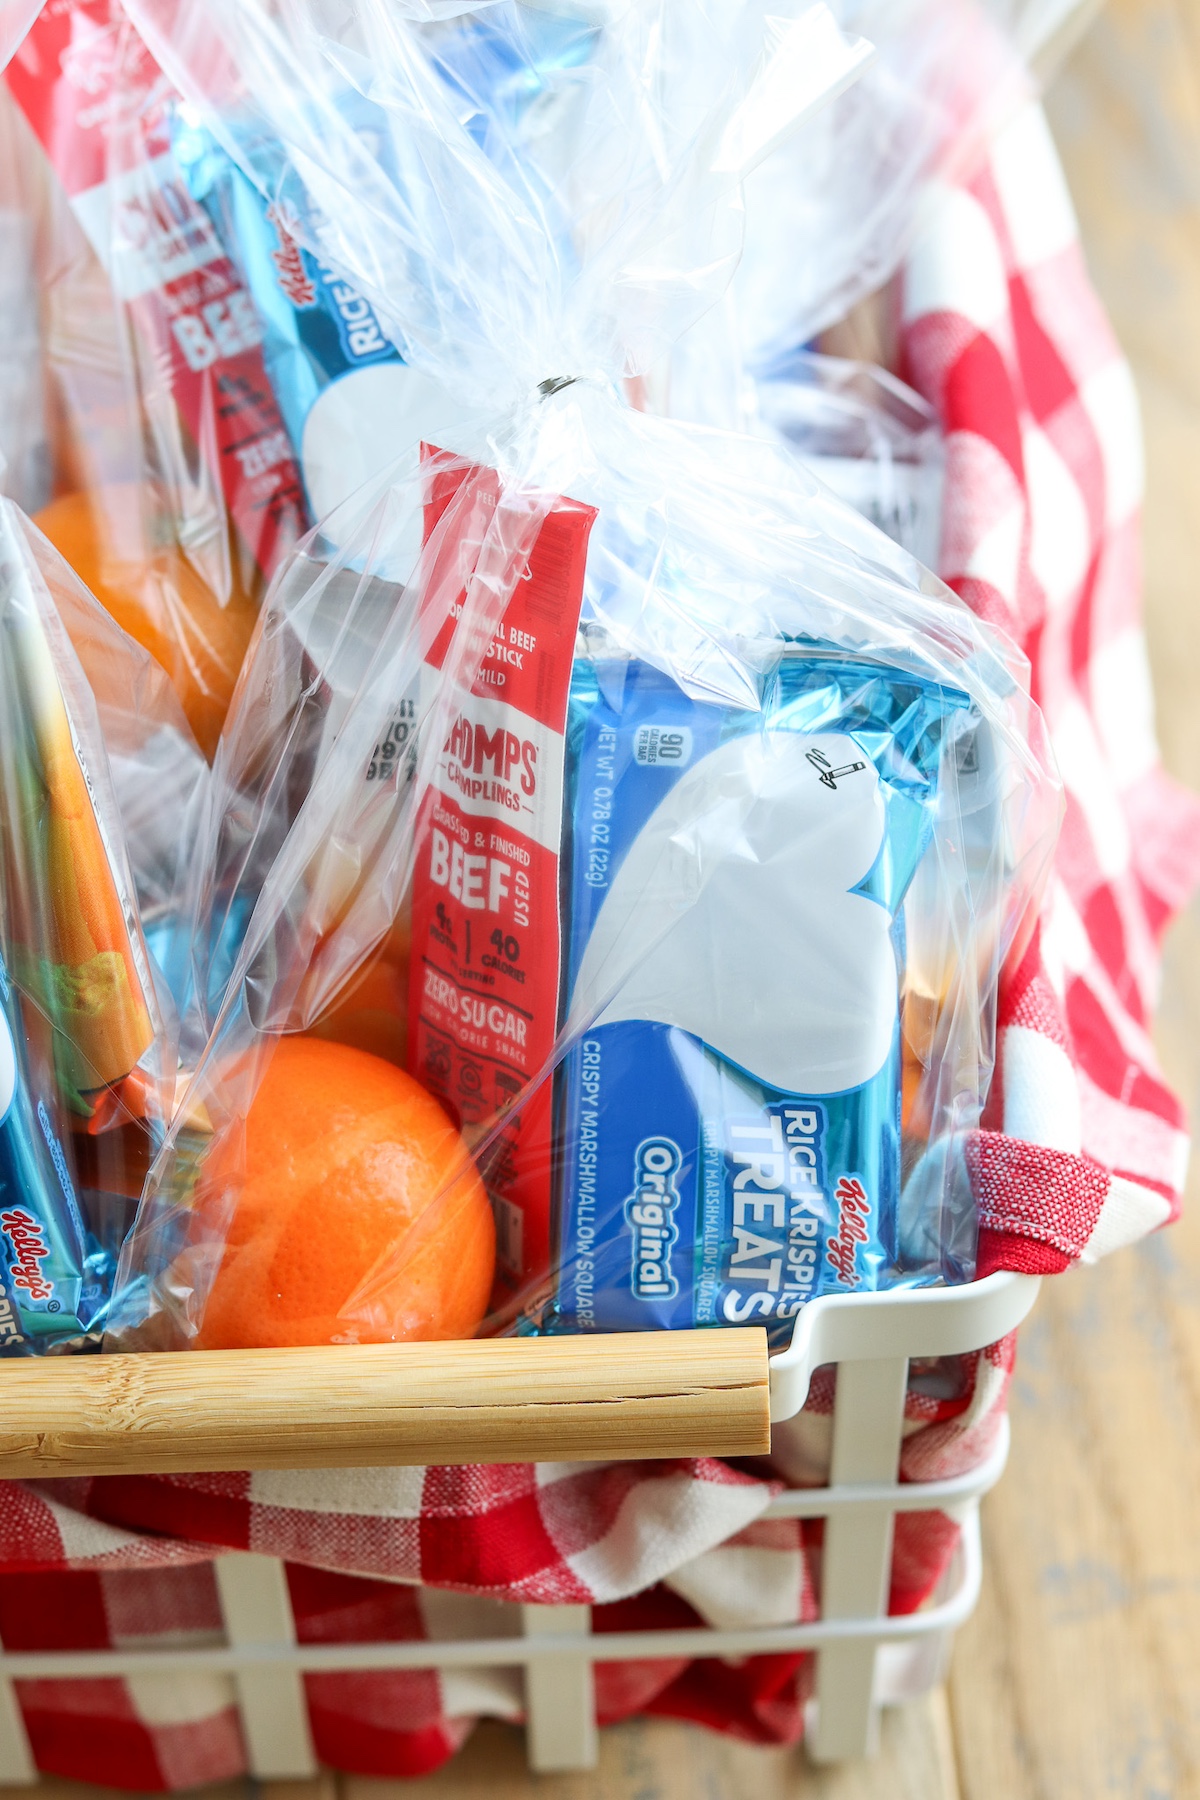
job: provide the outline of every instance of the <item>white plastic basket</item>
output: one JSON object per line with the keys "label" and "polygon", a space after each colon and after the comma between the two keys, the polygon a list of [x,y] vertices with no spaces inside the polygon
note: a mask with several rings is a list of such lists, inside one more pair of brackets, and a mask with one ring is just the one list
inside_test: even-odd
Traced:
{"label": "white plastic basket", "polygon": [[[987,1462],[967,1474],[929,1484],[896,1482],[909,1358],[965,1353],[1002,1338],[1028,1315],[1039,1286],[1037,1278],[998,1273],[969,1287],[819,1297],[801,1313],[791,1348],[773,1359],[770,1370],[772,1420],[790,1419],[803,1405],[816,1367],[839,1365],[829,1487],[787,1491],[771,1501],[766,1518],[825,1518],[821,1619],[813,1623],[740,1629],[642,1630],[592,1636],[588,1606],[521,1606],[519,1634],[489,1639],[298,1645],[283,1564],[274,1558],[240,1552],[220,1556],[215,1564],[227,1642],[213,1647],[142,1650],[0,1652],[0,1784],[31,1784],[38,1780],[12,1682],[19,1679],[91,1678],[188,1671],[231,1674],[235,1679],[251,1773],[260,1778],[297,1778],[317,1771],[301,1680],[303,1672],[517,1666],[524,1668],[529,1765],[538,1772],[586,1769],[597,1760],[592,1664],[627,1659],[745,1656],[810,1650],[817,1653],[816,1687],[806,1743],[819,1762],[855,1757],[873,1749],[880,1707],[918,1697],[942,1678],[954,1632],[977,1603],[982,1570],[977,1506],[1003,1471],[1009,1441],[1006,1423]],[[959,1549],[932,1603],[911,1616],[885,1616],[896,1513],[937,1509],[962,1525]]]}

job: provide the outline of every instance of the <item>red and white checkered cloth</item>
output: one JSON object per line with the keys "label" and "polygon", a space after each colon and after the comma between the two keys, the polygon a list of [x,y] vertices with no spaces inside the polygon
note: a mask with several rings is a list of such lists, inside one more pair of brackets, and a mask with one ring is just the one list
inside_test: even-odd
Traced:
{"label": "red and white checkered cloth", "polygon": [[[1158,969],[1157,936],[1200,872],[1200,804],[1172,785],[1159,766],[1138,610],[1139,427],[1131,380],[1084,272],[1069,201],[1041,113],[1030,107],[1004,131],[977,180],[942,193],[904,274],[904,342],[908,376],[938,407],[949,436],[943,572],[980,613],[1004,625],[1026,648],[1068,790],[1067,825],[1037,939],[1002,991],[997,1100],[970,1153],[982,1220],[981,1265],[1051,1272],[1129,1242],[1175,1213],[1187,1149],[1181,1110],[1161,1079],[1146,1031]],[[257,1550],[285,1558],[301,1641],[486,1636],[504,1630],[502,1601],[592,1601],[597,1631],[682,1622],[769,1623],[813,1617],[821,1525],[760,1519],[773,1488],[764,1476],[705,1461],[660,1464],[370,1471],[0,1484],[0,1636],[10,1649],[197,1644],[220,1637],[212,1546]],[[246,1764],[230,1680],[151,1675],[130,1680],[18,1683],[26,1725],[42,1769],[120,1786],[176,1788],[239,1773]],[[318,1756],[335,1767],[379,1774],[420,1773],[452,1754],[478,1715],[519,1716],[520,1680],[512,1670],[307,1676],[306,1687]],[[761,1742],[799,1736],[809,1659],[775,1655],[739,1662],[600,1664],[597,1683],[602,1720],[645,1709],[698,1720]],[[926,1480],[971,1467],[992,1447],[1014,1349],[1011,1342],[912,1373],[902,1475]],[[945,1568],[956,1528],[934,1512],[898,1520],[891,1602],[896,1611],[919,1605]],[[818,1378],[807,1409],[778,1435],[777,1466],[790,1480],[819,1483],[828,1461],[833,1381]]]}
{"label": "red and white checkered cloth", "polygon": [[979,614],[1006,629],[1025,649],[1066,790],[1066,819],[1037,940],[1001,995],[998,1075],[989,1116],[1006,1134],[978,1133],[969,1157],[981,1223],[980,1274],[999,1267],[1055,1273],[1075,1260],[1093,1261],[1177,1214],[1188,1148],[1183,1109],[1163,1081],[1147,1029],[1157,990],[1160,933],[1200,876],[1200,802],[1175,784],[1160,766],[1140,608],[1141,435],[1132,379],[1086,273],[1069,196],[1041,109],[1030,106],[1004,130],[975,182],[940,196],[933,224],[909,260],[904,285],[906,373],[937,409],[947,432],[946,506],[940,572]]}

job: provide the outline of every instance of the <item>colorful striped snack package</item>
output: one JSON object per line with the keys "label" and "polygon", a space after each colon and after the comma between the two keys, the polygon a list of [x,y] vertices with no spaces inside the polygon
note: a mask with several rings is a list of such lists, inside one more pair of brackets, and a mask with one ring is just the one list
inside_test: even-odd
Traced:
{"label": "colorful striped snack package", "polygon": [[[0,1339],[7,1352],[97,1346],[118,1249],[140,1190],[154,1136],[165,1128],[173,1102],[175,1078],[172,1003],[142,935],[142,907],[169,906],[178,892],[185,825],[205,767],[165,680],[146,653],[121,633],[13,502],[0,502],[0,1075],[1,1288]],[[136,823],[151,790],[171,814],[147,830]]]}

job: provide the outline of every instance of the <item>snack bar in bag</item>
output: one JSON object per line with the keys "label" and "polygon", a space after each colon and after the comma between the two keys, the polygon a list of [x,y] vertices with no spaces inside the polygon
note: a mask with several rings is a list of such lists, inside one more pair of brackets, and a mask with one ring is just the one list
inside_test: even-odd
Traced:
{"label": "snack bar in bag", "polygon": [[[798,645],[765,670],[758,712],[691,700],[667,676],[644,664],[595,662],[577,671],[572,712],[577,741],[571,815],[571,986],[576,1005],[624,965],[630,970],[597,1020],[573,1045],[560,1070],[561,1244],[556,1320],[573,1330],[791,1320],[804,1301],[826,1290],[878,1285],[894,1263],[900,1180],[900,1046],[896,970],[903,957],[902,901],[935,827],[940,758],[979,725],[967,695]],[[657,916],[689,882],[688,864],[673,848],[684,834],[699,835],[720,864],[694,903],[664,930]]]}
{"label": "snack bar in bag", "polygon": [[[215,136],[190,119],[177,118],[173,139],[174,155],[193,197],[203,204],[251,293],[264,327],[264,359],[303,474],[314,518],[323,516],[395,459],[398,423],[412,443],[422,436],[449,448],[473,410],[419,367],[407,364],[365,295],[297,238],[298,221],[288,201],[268,199],[243,173]],[[427,37],[432,67],[450,97],[472,107],[475,96],[486,96],[486,109],[474,113],[470,128],[492,154],[501,154],[508,134],[562,131],[564,101],[585,72],[602,27],[585,12],[506,5],[464,12]],[[371,109],[345,92],[346,119],[370,133],[375,127]]]}
{"label": "snack bar in bag", "polygon": [[47,267],[44,300],[47,376],[58,423],[54,498],[37,520],[123,625],[157,657],[177,686],[196,734],[211,755],[268,576],[308,523],[297,465],[266,373],[257,307],[203,208],[189,193],[170,148],[176,98],[116,0],[56,0],[42,9],[5,73],[5,105],[19,109],[23,156],[39,165]]}
{"label": "snack bar in bag", "polygon": [[[407,1074],[462,1136],[437,1192],[412,1169],[354,1265],[325,1263],[321,1334],[339,1341],[433,1334],[451,1317],[455,1244],[467,1240],[460,1154],[470,1153],[496,1212],[496,1281],[480,1330],[565,1331],[765,1322],[778,1343],[812,1293],[899,1282],[965,1278],[974,1261],[963,1138],[978,1123],[992,1073],[992,1015],[999,965],[1025,932],[1058,825],[1058,789],[1019,657],[897,546],[798,467],[776,444],[700,429],[633,410],[617,385],[660,360],[725,284],[740,244],[739,189],[746,172],[855,74],[866,47],[846,41],[823,6],[724,9],[644,0],[608,15],[590,44],[585,78],[542,70],[539,106],[517,116],[445,79],[446,41],[462,19],[414,20],[367,0],[331,34],[324,9],[292,8],[286,39],[265,6],[132,0],[154,56],[268,203],[290,207],[298,242],[369,300],[406,363],[475,411],[470,450],[406,441],[397,421],[396,463],[336,509],[279,571],[225,732],[197,861],[196,942],[211,944],[233,918],[245,919],[181,1112],[154,1168],[125,1252],[120,1342],[225,1342],[313,1330],[312,1272],[335,1232],[329,1179],[273,1194],[262,1143],[294,1167],[300,1127],[284,1071],[349,1048],[352,998],[407,961]],[[378,1171],[432,1166],[396,1098]],[[496,7],[519,42],[524,8]]]}

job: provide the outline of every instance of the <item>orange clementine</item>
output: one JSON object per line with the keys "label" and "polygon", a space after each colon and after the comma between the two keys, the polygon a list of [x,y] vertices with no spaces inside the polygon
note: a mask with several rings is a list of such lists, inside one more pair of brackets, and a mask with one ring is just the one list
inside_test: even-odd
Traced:
{"label": "orange clementine", "polygon": [[398,916],[391,931],[373,955],[317,1021],[307,1028],[313,1036],[367,1050],[403,1067],[406,1060],[411,921],[407,911]]}
{"label": "orange clementine", "polygon": [[927,1140],[930,1128],[930,1095],[924,1091],[924,1083],[934,1055],[934,1045],[944,996],[934,995],[911,986],[902,1002],[901,1064],[902,1076],[902,1128],[911,1139]]}
{"label": "orange clementine", "polygon": [[257,608],[236,582],[224,606],[178,546],[168,518],[155,507],[148,491],[130,482],[66,494],[35,514],[35,522],[120,626],[157,659],[172,681],[197,741],[211,759],[256,620]]}
{"label": "orange clementine", "polygon": [[[472,1336],[487,1309],[495,1257],[494,1223],[485,1190],[464,1143],[435,1100],[406,1073],[366,1051],[301,1035],[279,1041],[248,1114],[243,1137],[214,1158],[197,1203],[201,1217],[228,1188],[220,1169],[238,1155],[242,1175],[218,1270],[197,1340],[200,1348],[261,1347],[351,1341],[460,1338]],[[363,1300],[355,1297],[371,1275]]]}

